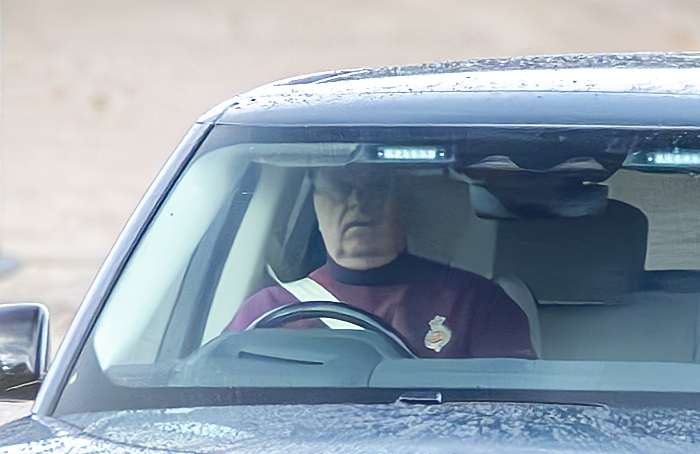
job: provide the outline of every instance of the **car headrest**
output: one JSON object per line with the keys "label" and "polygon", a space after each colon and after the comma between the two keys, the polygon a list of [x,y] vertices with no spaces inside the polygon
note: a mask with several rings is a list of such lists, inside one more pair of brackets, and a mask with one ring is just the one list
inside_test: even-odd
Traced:
{"label": "car headrest", "polygon": [[602,215],[575,218],[507,220],[498,222],[494,275],[514,274],[525,282],[541,303],[617,303],[620,296],[637,289],[643,276],[647,244],[648,222],[645,215],[637,208],[617,200],[610,200]]}

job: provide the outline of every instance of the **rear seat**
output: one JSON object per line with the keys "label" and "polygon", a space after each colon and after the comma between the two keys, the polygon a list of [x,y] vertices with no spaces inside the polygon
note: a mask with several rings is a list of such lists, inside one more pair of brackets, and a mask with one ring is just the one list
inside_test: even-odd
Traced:
{"label": "rear seat", "polygon": [[589,305],[545,304],[540,306],[540,321],[544,359],[646,361],[698,362],[698,294],[679,294],[660,292],[633,292],[621,298],[621,305]]}
{"label": "rear seat", "polygon": [[673,272],[644,272],[647,241],[647,219],[639,209],[619,201],[610,200],[604,216],[547,220],[510,220],[498,221],[494,275],[515,274],[526,283],[538,300],[542,343],[542,357],[546,359],[663,361],[698,362],[699,317],[698,294],[687,288],[676,288],[663,282],[677,278]]}

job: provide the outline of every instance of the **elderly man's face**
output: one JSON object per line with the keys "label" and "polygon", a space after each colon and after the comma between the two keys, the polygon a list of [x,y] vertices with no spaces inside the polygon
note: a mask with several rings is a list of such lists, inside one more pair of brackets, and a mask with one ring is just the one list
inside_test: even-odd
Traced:
{"label": "elderly man's face", "polygon": [[365,167],[353,167],[340,169],[324,169],[317,172],[315,178],[314,204],[321,232],[329,255],[337,263],[350,269],[369,269],[383,265],[396,258],[405,246],[405,236],[400,218],[395,196],[393,179],[391,173],[381,169]]}

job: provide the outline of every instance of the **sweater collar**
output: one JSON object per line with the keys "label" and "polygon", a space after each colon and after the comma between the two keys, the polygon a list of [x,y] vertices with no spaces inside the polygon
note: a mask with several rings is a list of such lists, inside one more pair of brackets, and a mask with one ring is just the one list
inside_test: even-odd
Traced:
{"label": "sweater collar", "polygon": [[392,261],[382,266],[365,270],[355,270],[346,268],[336,263],[329,256],[327,262],[330,274],[333,279],[342,283],[350,285],[379,286],[382,285],[395,285],[407,283],[414,283],[418,281],[422,281],[426,276],[420,272],[420,264],[423,260],[404,252]]}

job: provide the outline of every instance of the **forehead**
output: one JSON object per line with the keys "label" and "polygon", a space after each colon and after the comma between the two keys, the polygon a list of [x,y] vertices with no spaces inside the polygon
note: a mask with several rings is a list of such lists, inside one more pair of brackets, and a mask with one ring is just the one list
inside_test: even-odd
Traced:
{"label": "forehead", "polygon": [[311,177],[316,184],[333,184],[354,185],[384,183],[390,183],[393,179],[394,172],[387,166],[355,165],[357,166],[336,167],[316,169],[311,173]]}

